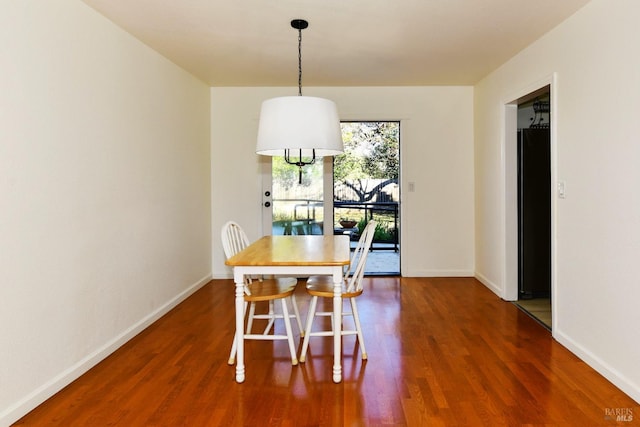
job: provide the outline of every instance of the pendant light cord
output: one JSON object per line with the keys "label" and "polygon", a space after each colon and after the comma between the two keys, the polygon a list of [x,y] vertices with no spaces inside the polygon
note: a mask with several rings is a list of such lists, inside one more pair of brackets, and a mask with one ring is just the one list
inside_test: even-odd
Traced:
{"label": "pendant light cord", "polygon": [[[301,19],[296,19],[291,22],[291,26],[298,30],[298,95],[302,97],[302,52],[301,48],[302,42],[302,29],[308,28],[308,22]],[[302,184],[302,177],[303,173],[302,168],[303,166],[313,164],[316,159],[315,149],[312,149],[312,155],[310,160],[306,161],[303,158],[303,151],[300,147],[298,151],[298,160],[292,159],[290,155],[291,154],[290,149],[285,148],[285,154],[284,158],[286,163],[297,166],[298,168],[299,184]]]}
{"label": "pendant light cord", "polygon": [[298,95],[302,97],[302,52],[301,48],[302,38],[302,30],[300,27],[298,30],[299,33],[298,38],[298,89],[299,87]]}

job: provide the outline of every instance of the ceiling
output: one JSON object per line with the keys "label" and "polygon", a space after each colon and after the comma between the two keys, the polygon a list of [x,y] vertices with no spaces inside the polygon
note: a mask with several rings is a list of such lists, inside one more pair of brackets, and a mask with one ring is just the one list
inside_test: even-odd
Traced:
{"label": "ceiling", "polygon": [[359,86],[472,85],[575,12],[590,0],[267,0],[82,0],[87,4],[142,41],[211,86],[298,86],[298,33],[289,25],[292,19],[301,18],[309,21],[309,28],[302,31],[302,52],[303,86]]}

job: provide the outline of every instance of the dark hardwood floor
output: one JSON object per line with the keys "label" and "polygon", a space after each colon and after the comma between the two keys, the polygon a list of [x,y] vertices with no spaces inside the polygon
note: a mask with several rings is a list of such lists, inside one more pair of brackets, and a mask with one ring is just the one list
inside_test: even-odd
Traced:
{"label": "dark hardwood floor", "polygon": [[[344,337],[343,384],[332,383],[332,351],[331,338],[312,338],[306,363],[292,367],[285,342],[246,342],[247,376],[244,384],[234,382],[235,368],[226,364],[233,335],[233,281],[214,280],[69,386],[16,423],[22,426],[459,426],[589,426],[638,425],[640,406],[552,339],[548,331],[512,304],[504,302],[472,278],[374,278],[366,278],[365,293],[358,300],[369,359],[363,364],[354,337]],[[629,409],[634,420],[628,422],[615,422],[614,409]],[[308,298],[302,285],[296,290],[302,313],[306,313]]]}

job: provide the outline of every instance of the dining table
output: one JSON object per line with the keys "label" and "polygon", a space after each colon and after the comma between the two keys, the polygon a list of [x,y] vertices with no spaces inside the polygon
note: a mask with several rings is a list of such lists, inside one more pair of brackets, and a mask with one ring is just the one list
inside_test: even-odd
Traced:
{"label": "dining table", "polygon": [[334,290],[333,301],[333,339],[334,357],[332,374],[334,383],[342,382],[341,344],[342,338],[341,330],[342,324],[342,290],[344,270],[350,263],[350,240],[348,235],[269,235],[261,238],[233,256],[227,259],[225,263],[233,268],[235,288],[235,318],[237,347],[236,362],[236,381],[241,384],[245,379],[244,346],[244,288],[246,276],[272,275],[304,278],[314,275],[333,275]]}

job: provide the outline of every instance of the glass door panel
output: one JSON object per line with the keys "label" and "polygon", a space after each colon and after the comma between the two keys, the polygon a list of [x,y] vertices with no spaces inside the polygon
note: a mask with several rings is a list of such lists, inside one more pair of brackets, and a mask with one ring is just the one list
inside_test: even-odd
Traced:
{"label": "glass door panel", "polygon": [[333,196],[334,210],[333,214],[334,232],[349,235],[354,246],[359,237],[360,233],[371,219],[375,219],[377,223],[372,246],[366,266],[365,274],[400,274],[400,193],[399,188],[400,150],[400,122],[342,122],[342,135],[345,149],[344,154],[335,157],[333,167],[334,185]]}
{"label": "glass door panel", "polygon": [[323,186],[323,158],[317,159],[315,163],[302,167],[302,183],[299,183],[299,168],[286,163],[283,157],[273,157],[271,166],[272,204],[272,235],[323,235],[324,207],[323,199],[324,195]]}

